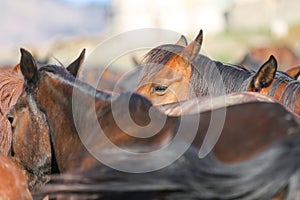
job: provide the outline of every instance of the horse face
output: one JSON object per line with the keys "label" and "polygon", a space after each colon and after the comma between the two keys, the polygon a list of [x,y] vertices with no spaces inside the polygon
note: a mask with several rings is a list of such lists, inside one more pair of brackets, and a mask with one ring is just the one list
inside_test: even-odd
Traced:
{"label": "horse face", "polygon": [[11,123],[13,132],[12,137],[11,156],[14,161],[20,166],[25,169],[30,188],[43,183],[48,180],[48,176],[51,172],[51,148],[49,134],[50,136],[49,130],[50,131],[47,123],[45,114],[40,111],[34,103],[30,99],[33,97],[28,96],[24,91],[19,98],[16,104],[10,110],[7,116],[8,119]]}
{"label": "horse face", "polygon": [[171,59],[167,61],[166,65],[146,83],[139,86],[136,92],[141,94],[145,96],[151,100],[154,105],[164,104],[177,102],[189,99],[195,95],[190,94],[190,84],[189,84],[192,72],[192,64],[197,57],[200,51],[203,39],[203,33],[201,29],[196,38],[188,46],[184,36],[182,36],[176,44],[185,47],[179,54],[175,54]]}
{"label": "horse face", "polygon": [[190,95],[189,90],[189,83],[192,71],[191,67],[189,65],[188,61],[186,61],[178,55],[174,59],[170,60],[154,77],[145,84],[140,86],[136,91],[136,92],[141,94],[149,98],[154,105],[165,104],[170,103],[177,102],[189,99]]}
{"label": "horse face", "polygon": [[[7,116],[7,117],[11,124],[13,130],[12,137],[11,157],[20,166],[25,169],[28,177],[29,185],[31,188],[36,185],[45,182],[49,178],[46,176],[52,172],[51,166],[56,164],[51,162],[53,158],[50,139],[51,132],[47,117],[41,108],[41,104],[47,104],[48,100],[48,95],[42,92],[46,91],[45,82],[50,81],[46,72],[38,71],[36,62],[32,55],[27,51],[21,48],[21,56],[20,67],[24,80],[24,85],[23,90],[14,107],[12,107]],[[77,76],[79,70],[84,56],[85,51],[83,50],[79,58],[69,65],[67,68],[69,75]]]}

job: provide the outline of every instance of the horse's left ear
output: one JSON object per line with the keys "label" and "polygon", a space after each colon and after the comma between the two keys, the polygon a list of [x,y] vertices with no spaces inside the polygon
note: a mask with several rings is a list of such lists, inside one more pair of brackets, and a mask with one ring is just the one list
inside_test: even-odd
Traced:
{"label": "horse's left ear", "polygon": [[198,35],[195,40],[190,43],[181,53],[181,56],[188,59],[188,60],[193,61],[198,55],[200,51],[202,45],[203,39],[203,32],[201,29]]}
{"label": "horse's left ear", "polygon": [[277,62],[274,56],[272,54],[269,59],[263,64],[259,70],[255,75],[253,79],[252,85],[249,87],[252,87],[252,90],[257,91],[261,90],[261,89],[269,86],[272,82],[275,76],[277,69]]}
{"label": "horse's left ear", "polygon": [[67,69],[74,77],[77,77],[78,73],[79,72],[81,67],[84,60],[85,54],[85,49],[83,49],[79,57],[68,66]]}
{"label": "horse's left ear", "polygon": [[34,84],[37,82],[38,78],[38,71],[36,62],[34,58],[31,54],[31,53],[26,50],[22,48],[20,50],[21,54],[20,67],[22,73],[24,77],[24,80],[26,80],[27,84]]}

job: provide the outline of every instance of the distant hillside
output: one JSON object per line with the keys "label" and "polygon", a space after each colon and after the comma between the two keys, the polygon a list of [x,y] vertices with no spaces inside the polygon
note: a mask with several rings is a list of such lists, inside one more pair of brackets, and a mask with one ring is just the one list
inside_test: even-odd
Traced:
{"label": "distant hillside", "polygon": [[1,17],[0,18],[0,30],[1,34],[0,41],[0,49],[9,48],[26,44],[34,44],[43,43],[55,38],[74,36],[80,34],[84,34],[86,35],[100,32],[105,26],[105,19],[106,11],[104,6],[99,4],[80,5],[75,5],[58,0],[12,0],[2,0],[0,8]]}

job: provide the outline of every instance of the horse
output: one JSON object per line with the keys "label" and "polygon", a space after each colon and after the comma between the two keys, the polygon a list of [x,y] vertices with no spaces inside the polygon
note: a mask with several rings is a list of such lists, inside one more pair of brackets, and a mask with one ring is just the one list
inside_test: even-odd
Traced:
{"label": "horse", "polygon": [[1,102],[0,107],[0,128],[1,126],[0,133],[0,153],[1,153],[6,156],[9,154],[9,151],[12,138],[12,132],[10,124],[6,117],[6,115],[10,107],[14,105],[16,103],[17,99],[21,93],[23,85],[23,77],[20,72],[20,67],[21,66],[17,65],[13,67],[6,67],[0,68],[0,98]]}
{"label": "horse", "polygon": [[[79,138],[72,114],[72,108],[70,107],[72,99],[71,95],[77,87],[80,93],[83,90],[93,90],[94,88],[83,82],[75,85],[75,77],[68,72],[69,71],[60,66],[48,65],[42,67],[38,70],[34,59],[28,51],[21,49],[22,54],[20,64],[22,73],[25,79],[24,89],[17,103],[10,111],[8,116],[12,124],[15,139],[12,146],[12,153],[16,158],[17,154],[16,146],[23,147],[28,145],[19,143],[28,140],[18,139],[18,136],[27,138],[29,134],[23,132],[23,126],[30,126],[34,127],[35,123],[31,123],[27,118],[29,116],[24,116],[21,111],[25,109],[31,110],[35,109],[36,111],[31,111],[31,117],[39,118],[41,123],[47,126],[51,136],[50,142],[53,152],[51,152],[55,157],[51,160],[57,162],[57,172],[63,172],[76,169],[84,168],[90,165],[95,160],[87,151]],[[81,105],[78,109],[83,109],[84,116],[80,116],[85,123],[83,123],[84,126],[91,127],[91,120],[84,118],[95,109],[86,101],[90,99],[94,99],[90,92],[84,91],[82,97],[86,104]],[[110,93],[100,93],[96,95],[100,102],[95,106],[100,108],[109,103],[112,97]],[[87,161],[80,164],[76,161],[82,157]],[[105,116],[105,122],[109,120],[113,116]],[[59,100],[63,104],[58,104]],[[133,140],[129,143],[135,143]],[[102,115],[106,113],[98,113]],[[144,119],[144,117],[136,121]],[[24,121],[25,125],[21,125]],[[32,134],[35,132],[31,130]],[[86,131],[90,133],[93,131]],[[114,136],[112,133],[110,137]],[[64,123],[61,125],[62,120]],[[30,151],[34,151],[32,148]]]}
{"label": "horse", "polygon": [[[158,171],[139,174],[131,174],[119,171],[103,166],[96,168],[92,168],[82,171],[53,176],[52,182],[32,193],[35,196],[40,197],[47,195],[54,198],[58,196],[72,199],[74,196],[79,199],[93,198],[102,199],[166,199],[164,198],[174,199],[269,199],[275,195],[293,198],[295,194],[290,188],[298,188],[298,182],[291,179],[298,178],[299,174],[298,170],[288,172],[287,168],[291,165],[295,166],[297,162],[295,149],[299,148],[295,139],[299,138],[299,134],[292,134],[288,136],[276,136],[279,141],[273,143],[262,147],[266,151],[257,150],[257,144],[266,142],[259,133],[252,135],[255,142],[247,143],[242,136],[237,140],[243,141],[239,149],[240,157],[237,159],[236,150],[229,150],[229,142],[238,142],[235,140],[238,132],[233,133],[235,128],[230,126],[228,121],[225,129],[231,129],[231,131],[223,130],[227,135],[221,138],[218,144],[218,152],[203,159],[199,159],[196,145],[191,147],[184,155],[171,165],[163,169]],[[281,111],[278,110],[278,104],[257,104],[258,103],[244,104],[241,108],[240,106],[229,107],[230,112],[228,120],[233,120],[232,113],[237,120],[241,113],[241,109],[252,114],[256,112],[254,108],[260,107],[257,110],[265,113],[271,111],[273,116],[270,123],[276,118],[276,114],[282,114],[286,112],[280,105]],[[116,159],[120,156],[112,151],[111,158],[121,165],[127,165],[134,167],[133,163],[137,164],[133,156],[121,156],[121,160]],[[149,161],[149,165],[155,165],[159,162],[167,157],[168,153],[162,152],[160,159]],[[206,120],[210,118],[211,112],[201,113],[202,126],[206,124]],[[280,166],[278,160],[284,159],[289,161]],[[255,149],[260,153],[250,155],[246,155]],[[241,129],[246,127],[241,126],[238,131],[241,135]],[[264,170],[257,170],[259,165]],[[142,145],[139,151],[144,151]],[[224,156],[224,151],[230,155]],[[267,134],[263,138],[268,138]],[[266,163],[271,164],[266,167]],[[288,178],[284,175],[289,174]],[[291,145],[292,141],[296,143]],[[242,120],[237,123],[246,121]],[[291,146],[295,148],[293,151]]]}
{"label": "horse", "polygon": [[286,73],[290,76],[297,80],[299,80],[300,72],[300,65],[297,66],[293,67],[292,67],[286,70]]}
{"label": "horse", "polygon": [[296,66],[300,64],[300,59],[291,48],[287,45],[263,45],[265,46],[253,47],[250,49],[249,53],[247,53],[239,64],[246,66],[255,70],[259,69],[259,68],[268,58],[270,54],[274,55],[277,59],[281,70],[285,71],[286,70],[290,67],[292,67]]}
{"label": "horse", "polygon": [[0,174],[1,172],[0,181],[0,199],[13,199],[28,200],[32,200],[32,197],[30,191],[29,191],[26,179],[21,170],[8,158],[1,154],[0,155]]}
{"label": "horse", "polygon": [[[199,159],[197,149],[191,148],[179,159],[170,166],[158,171],[138,174],[132,174],[118,171],[104,166],[102,170],[96,169],[92,169],[79,173],[61,174],[63,175],[53,177],[53,181],[32,194],[37,197],[41,197],[48,195],[51,197],[62,197],[65,199],[73,199],[71,198],[84,199],[92,198],[101,199],[203,199],[297,199],[296,191],[299,187],[298,182],[299,172],[291,170],[284,170],[287,168],[278,166],[279,160],[289,161],[283,164],[287,167],[297,159],[296,155],[291,155],[290,149],[294,152],[299,148],[290,137],[272,145],[272,147],[243,165],[230,165],[216,161],[213,156],[209,156],[203,159]],[[127,156],[119,164],[123,165],[135,160],[133,157]],[[275,165],[268,166],[268,161]],[[257,164],[261,164],[260,169],[259,171]],[[163,159],[165,155],[163,153],[160,158]],[[293,144],[293,148],[288,146]],[[252,176],[257,177],[252,180]]]}
{"label": "horse", "polygon": [[[34,57],[27,51],[21,48],[21,55],[20,68],[25,81],[23,91],[16,104],[11,110],[10,120],[14,129],[13,134],[21,134],[20,124],[21,119],[17,120],[16,116],[26,107],[33,106],[41,112],[34,115],[43,115],[47,118],[42,122],[49,127],[49,132],[52,157],[58,166],[56,173],[66,174],[68,179],[68,174],[74,175],[80,178],[73,182],[76,186],[69,188],[63,185],[64,189],[58,188],[60,195],[64,191],[78,195],[85,193],[96,194],[95,198],[112,198],[119,199],[130,197],[152,199],[175,195],[180,195],[175,197],[189,197],[205,199],[269,199],[274,196],[283,194],[284,197],[291,198],[295,197],[295,192],[299,187],[297,179],[299,175],[300,163],[296,160],[299,156],[300,128],[298,119],[279,103],[261,102],[254,102],[226,107],[226,116],[220,137],[212,151],[201,160],[198,155],[209,127],[213,111],[177,116],[167,116],[159,109],[153,106],[148,99],[138,94],[124,93],[114,96],[96,89],[72,76],[63,66],[49,65],[37,69]],[[174,163],[163,169],[149,173],[134,174],[116,171],[105,166],[92,156],[106,152],[110,162],[115,162],[128,169],[141,164],[147,166],[160,165],[162,161],[168,160],[181,145],[187,147],[188,151]],[[158,159],[145,160],[141,163],[137,161],[135,156],[121,155],[111,150],[110,143],[137,153],[151,152],[170,143],[175,136],[180,131],[185,134],[180,134],[179,139],[170,151],[166,149]],[[165,122],[157,134],[146,137],[161,121],[164,117]],[[191,130],[195,123],[198,127],[194,136]],[[129,105],[130,118],[126,114],[126,109],[124,105]],[[30,146],[23,145],[23,151],[27,153]],[[42,189],[34,194],[45,194]],[[30,122],[26,118],[22,120],[25,124]],[[255,123],[257,118],[261,119],[260,124]],[[132,126],[131,120],[140,126]],[[96,120],[93,119],[92,113],[96,114]],[[149,110],[154,117],[149,118]],[[217,109],[213,112],[219,112],[223,109]],[[222,122],[218,119],[213,124]],[[102,128],[99,133],[99,123]],[[113,115],[114,108],[117,115]],[[106,136],[110,141],[104,140]],[[90,148],[86,148],[87,143]]]}
{"label": "horse", "polygon": [[257,72],[242,66],[227,64],[212,60],[204,55],[198,54],[201,48],[203,37],[202,29],[194,41],[185,47],[180,45],[167,44],[159,46],[149,51],[145,56],[142,73],[137,87],[135,91],[149,98],[154,105],[171,103],[186,100],[198,96],[215,96],[233,93],[243,91],[249,91],[256,92],[273,97],[294,111],[295,113],[300,114],[300,106],[297,99],[299,98],[299,83],[294,79],[284,72],[277,71],[278,66],[276,58],[272,55],[269,58],[260,68]]}
{"label": "horse", "polygon": [[79,77],[79,79],[91,85],[97,86],[97,90],[98,89],[103,91],[119,93],[127,91],[133,91],[135,87],[136,89],[138,79],[142,68],[140,63],[136,57],[132,56],[131,58],[134,68],[134,69],[130,71],[125,73],[123,72],[117,72],[113,70],[108,69],[96,68],[90,68],[83,70],[83,71]]}
{"label": "horse", "polygon": [[[9,146],[12,160],[21,168],[25,171],[30,190],[48,181],[49,181],[49,176],[51,172],[56,170],[55,162],[51,156],[50,137],[50,131],[45,114],[39,110],[35,104],[26,105],[17,103],[12,107],[15,109],[10,109],[6,116],[8,121],[12,122],[12,114],[14,117],[14,122],[11,127],[9,123],[9,128],[13,130],[11,146]],[[66,68],[72,76],[77,76],[80,67],[83,61],[85,53],[84,49],[77,59],[76,59]],[[14,75],[18,78],[24,83],[23,75],[20,73]],[[27,98],[22,94],[18,94],[19,98],[22,99]],[[13,86],[9,81],[7,85],[16,90],[20,88],[13,88]],[[29,146],[28,151],[23,151],[24,146]],[[15,122],[19,124],[17,127],[13,127]],[[14,110],[19,110],[22,112],[14,113]],[[23,91],[23,85],[22,83],[20,93]]]}

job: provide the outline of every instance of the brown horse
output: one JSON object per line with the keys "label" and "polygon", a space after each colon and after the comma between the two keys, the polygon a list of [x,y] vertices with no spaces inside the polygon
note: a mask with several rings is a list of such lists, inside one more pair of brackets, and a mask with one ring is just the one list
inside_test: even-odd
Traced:
{"label": "brown horse", "polygon": [[23,77],[21,73],[20,72],[20,67],[21,66],[17,65],[14,67],[8,67],[0,68],[0,101],[1,99],[0,108],[0,128],[1,126],[0,133],[0,152],[5,155],[9,155],[10,146],[12,138],[12,133],[11,126],[9,122],[6,117],[7,111],[8,113],[9,108],[15,104],[18,98],[21,93],[23,85]]}
{"label": "brown horse", "polygon": [[300,76],[300,65],[298,66],[292,67],[286,70],[286,73],[290,76],[297,80],[299,80]]}
{"label": "brown horse", "polygon": [[265,62],[271,54],[275,56],[277,58],[279,65],[279,69],[284,71],[288,69],[289,67],[293,67],[299,65],[300,63],[300,59],[290,47],[286,45],[264,45],[266,46],[252,47],[250,50],[248,54],[246,54],[240,64],[256,70]]}
{"label": "brown horse", "polygon": [[[49,180],[49,173],[56,171],[55,160],[51,156],[50,140],[49,135],[51,131],[47,123],[46,115],[38,109],[38,104],[30,104],[26,105],[17,102],[16,105],[11,109],[7,115],[9,121],[12,122],[13,132],[11,151],[11,156],[14,162],[23,169],[25,170],[30,189],[36,186],[44,183]],[[79,57],[67,67],[67,69],[71,75],[76,76],[84,58],[85,50],[83,50]],[[16,78],[20,77],[23,83],[23,74],[15,74]],[[24,91],[19,98],[19,102],[20,102],[20,99],[25,100]],[[27,152],[22,148],[27,145]],[[16,114],[15,110],[21,111]],[[21,93],[23,89],[23,84],[21,87]],[[17,123],[17,128],[13,125]],[[9,83],[10,87],[14,86]]]}
{"label": "brown horse", "polygon": [[[146,98],[136,94],[125,93],[115,97],[97,90],[86,84],[76,79],[63,67],[50,65],[37,69],[34,58],[26,50],[22,49],[20,67],[25,80],[24,89],[13,110],[11,119],[14,129],[14,134],[20,134],[20,120],[16,121],[15,116],[27,107],[34,106],[47,118],[45,124],[49,126],[52,155],[57,163],[59,172],[73,172],[78,179],[70,181],[77,185],[75,194],[90,193],[94,198],[137,199],[158,199],[166,197],[212,199],[268,199],[282,192],[289,198],[295,197],[295,192],[299,187],[297,179],[299,175],[300,164],[297,159],[300,153],[299,124],[294,116],[278,103],[256,102],[227,107],[225,121],[219,118],[212,121],[214,125],[224,122],[220,137],[213,149],[205,158],[199,160],[198,151],[204,145],[206,134],[212,119],[213,112],[219,113],[222,109],[173,117],[167,116],[154,107]],[[135,174],[119,172],[104,166],[95,159],[90,153],[96,156],[103,153],[108,153],[109,160],[128,169],[142,165],[148,167],[160,165],[162,161],[168,160],[178,153],[184,146],[189,150],[173,164],[161,170],[149,173]],[[120,147],[136,153],[150,152],[173,142],[176,144],[170,149],[166,149],[156,157],[140,162],[136,159],[136,155],[118,155],[119,152],[111,151],[111,142]],[[152,132],[162,119],[166,121],[156,135],[149,137],[143,137]],[[74,192],[74,187],[69,188],[64,185],[64,189],[58,188],[59,193],[69,193]],[[130,116],[126,116],[126,109],[124,105],[128,105]],[[28,152],[28,145],[23,147],[24,152]],[[132,126],[131,119],[132,120],[140,126]],[[172,141],[178,133],[178,141]],[[197,125],[194,133],[190,128]],[[154,117],[150,119],[149,110]],[[25,117],[24,122],[31,123]],[[83,145],[89,145],[88,151]],[[57,194],[53,192],[48,190],[49,194]],[[260,124],[255,120],[260,118]],[[110,141],[104,140],[106,136]]]}
{"label": "brown horse", "polygon": [[214,61],[205,56],[198,54],[202,43],[202,30],[199,34],[189,45],[185,47],[177,45],[162,45],[152,50],[146,54],[142,74],[136,91],[150,99],[155,104],[163,104],[176,102],[192,98],[196,96],[211,96],[222,95],[242,91],[252,91],[273,97],[300,115],[299,83],[285,73],[277,70],[277,62],[274,56],[271,56],[261,67],[257,72],[251,70],[241,66],[229,65],[222,64],[222,62]]}
{"label": "brown horse", "polygon": [[28,188],[27,182],[25,177],[20,169],[9,159],[1,154],[0,155],[0,175],[1,173],[0,180],[0,199],[13,199],[28,200],[32,200],[32,198]]}
{"label": "brown horse", "polygon": [[[118,199],[163,199],[167,197],[171,199],[244,199],[269,199],[275,195],[283,197],[294,197],[295,193],[288,188],[299,188],[298,182],[291,181],[299,175],[298,169],[289,170],[290,166],[298,167],[296,160],[298,149],[296,140],[300,139],[298,134],[287,136],[284,130],[294,127],[294,133],[298,133],[300,127],[293,121],[279,120],[278,116],[289,114],[278,104],[271,103],[259,103],[258,102],[229,107],[225,125],[220,138],[214,149],[214,153],[203,159],[199,159],[197,150],[201,144],[211,116],[212,111],[201,113],[200,128],[193,145],[183,156],[170,166],[158,171],[139,174],[132,174],[118,171],[102,166],[75,173],[54,177],[51,183],[33,194],[39,196],[49,195],[53,197],[59,196],[70,199],[75,196],[80,199],[91,197],[99,199],[105,199],[109,198]],[[110,157],[121,165],[128,165],[132,168],[141,163],[137,162],[134,156],[126,156],[119,160],[117,153],[112,152]],[[246,121],[251,120],[251,116],[260,116],[264,114],[262,126],[247,125]],[[265,124],[273,123],[275,121],[281,123],[277,126],[285,129],[275,131],[277,127],[272,130],[256,131],[262,130]],[[148,160],[148,165],[156,165],[163,160],[168,158],[168,152],[161,152],[159,160]],[[193,116],[188,116],[189,126],[194,123],[198,123]],[[141,152],[148,150],[150,143],[145,146],[139,146]],[[285,160],[284,165],[279,165],[281,159]],[[246,112],[250,115],[241,115],[241,112]],[[157,142],[165,143],[165,140]],[[146,109],[140,106],[139,109]],[[252,142],[249,142],[250,137]]]}
{"label": "brown horse", "polygon": [[84,69],[79,77],[79,79],[89,84],[94,86],[98,89],[103,91],[119,93],[127,91],[132,91],[136,88],[138,80],[140,75],[141,69],[142,68],[140,63],[136,57],[132,57],[132,61],[134,68],[134,69],[128,72],[117,72],[113,70],[100,68],[92,68]]}

